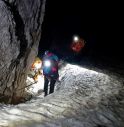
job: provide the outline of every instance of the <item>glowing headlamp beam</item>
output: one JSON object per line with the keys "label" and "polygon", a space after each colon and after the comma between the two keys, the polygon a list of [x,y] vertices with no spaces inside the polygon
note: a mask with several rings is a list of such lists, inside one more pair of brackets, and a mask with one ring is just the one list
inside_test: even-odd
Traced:
{"label": "glowing headlamp beam", "polygon": [[52,64],[51,63],[49,60],[46,60],[44,63],[45,66],[48,67]]}
{"label": "glowing headlamp beam", "polygon": [[76,42],[80,39],[79,38],[78,36],[74,36],[73,40]]}

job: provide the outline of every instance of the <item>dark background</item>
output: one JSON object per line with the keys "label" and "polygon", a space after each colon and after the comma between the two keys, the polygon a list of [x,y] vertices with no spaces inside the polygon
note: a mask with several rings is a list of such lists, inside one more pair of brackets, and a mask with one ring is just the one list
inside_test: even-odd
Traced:
{"label": "dark background", "polygon": [[[70,45],[72,41],[72,37],[76,34],[85,39],[86,43],[85,47],[80,54],[76,56],[80,60],[86,57],[95,61],[100,61],[113,63],[118,64],[123,63],[124,56],[123,41],[123,19],[121,3],[104,1],[88,1],[78,0],[74,1],[70,0],[67,4],[67,0],[47,0],[46,5],[46,10],[43,24],[42,29],[42,34],[41,41],[39,47],[39,56],[43,56],[42,55],[45,50],[51,50],[57,54],[60,58],[63,58],[69,56],[73,56],[74,54],[70,49]],[[75,57],[70,57],[70,59],[75,59]]]}

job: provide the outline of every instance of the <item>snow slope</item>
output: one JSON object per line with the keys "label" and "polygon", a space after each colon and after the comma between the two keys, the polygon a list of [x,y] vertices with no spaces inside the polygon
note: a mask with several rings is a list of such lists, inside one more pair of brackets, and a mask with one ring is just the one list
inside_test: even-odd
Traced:
{"label": "snow slope", "polygon": [[111,74],[108,75],[91,70],[75,65],[65,64],[60,71],[60,81],[56,83],[56,91],[52,94],[44,98],[42,95],[34,98],[32,100],[25,103],[14,106],[10,105],[0,105],[0,127],[7,127],[124,127],[124,90],[123,79],[115,75]]}

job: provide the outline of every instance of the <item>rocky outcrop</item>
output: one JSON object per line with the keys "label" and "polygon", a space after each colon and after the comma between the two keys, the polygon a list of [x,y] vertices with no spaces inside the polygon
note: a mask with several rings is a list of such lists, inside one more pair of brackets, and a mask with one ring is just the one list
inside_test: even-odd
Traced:
{"label": "rocky outcrop", "polygon": [[45,0],[0,0],[0,56],[0,96],[0,101],[6,100],[6,103],[16,103],[16,100],[21,101],[19,100],[25,96],[25,92],[23,88],[25,87],[26,83],[25,83],[28,71],[34,58],[37,54],[39,42],[41,35],[41,25],[42,25],[45,8]]}

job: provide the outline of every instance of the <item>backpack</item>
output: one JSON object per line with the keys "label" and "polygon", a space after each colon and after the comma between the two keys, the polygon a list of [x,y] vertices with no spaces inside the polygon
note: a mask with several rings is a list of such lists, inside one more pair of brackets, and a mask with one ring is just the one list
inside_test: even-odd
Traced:
{"label": "backpack", "polygon": [[50,52],[46,54],[45,54],[43,58],[43,72],[44,76],[47,76],[48,77],[57,79],[58,77],[58,61],[59,61],[58,57],[54,54]]}

